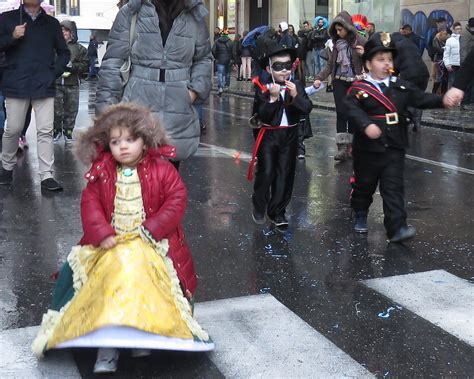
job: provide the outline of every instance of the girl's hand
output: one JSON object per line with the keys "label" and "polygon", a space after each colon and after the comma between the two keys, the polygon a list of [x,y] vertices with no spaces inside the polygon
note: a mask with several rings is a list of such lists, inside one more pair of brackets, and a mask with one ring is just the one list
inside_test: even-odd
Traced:
{"label": "girl's hand", "polygon": [[114,236],[110,236],[106,238],[100,243],[100,247],[104,249],[110,249],[116,246],[116,240]]}
{"label": "girl's hand", "polygon": [[375,124],[371,124],[367,126],[365,130],[365,134],[371,139],[376,139],[380,137],[382,133],[381,129]]}
{"label": "girl's hand", "polygon": [[280,85],[275,83],[276,84],[272,84],[270,88],[270,101],[273,102],[277,101],[279,97],[281,89],[281,87]]}
{"label": "girl's hand", "polygon": [[298,92],[297,91],[296,85],[293,82],[289,81],[285,81],[285,83],[287,90],[289,93],[293,98],[297,96]]}

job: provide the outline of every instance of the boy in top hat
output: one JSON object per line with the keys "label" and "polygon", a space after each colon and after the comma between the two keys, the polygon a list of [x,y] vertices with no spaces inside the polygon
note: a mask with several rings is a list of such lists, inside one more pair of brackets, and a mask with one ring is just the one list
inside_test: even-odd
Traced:
{"label": "boy in top hat", "polygon": [[353,163],[354,175],[351,179],[352,190],[351,197],[351,206],[353,210],[353,220],[355,233],[368,233],[367,220],[368,210],[378,183],[383,202],[384,216],[384,224],[389,242],[398,242],[414,237],[416,231],[414,227],[407,225],[404,201],[404,180],[403,176],[405,152],[408,142],[406,118],[402,116],[409,106],[417,108],[431,108],[442,107],[443,101],[441,96],[425,93],[411,84],[392,75],[393,69],[393,60],[397,52],[389,33],[381,32],[374,34],[364,47],[363,61],[369,72],[366,79],[354,83],[349,90],[346,100],[350,117],[356,127],[353,139]]}
{"label": "boy in top hat", "polygon": [[263,53],[259,61],[260,66],[269,74],[256,90],[254,104],[254,110],[261,124],[261,128],[256,135],[256,141],[250,166],[248,179],[252,181],[252,173],[255,157],[259,158],[252,199],[253,203],[253,220],[258,224],[265,224],[265,213],[272,223],[279,227],[286,227],[288,223],[285,213],[291,198],[294,180],[298,139],[298,124],[303,115],[309,114],[312,108],[312,104],[307,95],[303,84],[291,77],[293,64],[297,57],[296,49],[280,46],[274,39],[269,39],[264,43]]}

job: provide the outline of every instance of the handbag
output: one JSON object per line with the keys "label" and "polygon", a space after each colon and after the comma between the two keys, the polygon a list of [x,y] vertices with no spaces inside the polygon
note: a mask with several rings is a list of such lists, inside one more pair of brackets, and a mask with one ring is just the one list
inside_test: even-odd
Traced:
{"label": "handbag", "polygon": [[320,58],[321,58],[327,61],[329,60],[330,52],[329,47],[326,47],[320,51],[319,54]]}
{"label": "handbag", "polygon": [[136,13],[132,16],[130,29],[129,48],[130,53],[129,51],[128,59],[124,62],[120,68],[120,75],[121,79],[122,87],[125,87],[129,80],[131,67],[132,63],[131,62],[131,49],[134,42],[136,38],[136,26],[137,18],[138,14]]}

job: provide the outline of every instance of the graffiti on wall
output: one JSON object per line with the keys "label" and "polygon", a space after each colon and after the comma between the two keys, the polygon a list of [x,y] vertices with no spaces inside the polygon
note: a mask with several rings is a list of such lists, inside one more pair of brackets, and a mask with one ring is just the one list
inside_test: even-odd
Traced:
{"label": "graffiti on wall", "polygon": [[413,30],[420,37],[420,43],[419,47],[420,51],[424,50],[431,39],[432,35],[436,34],[437,30],[436,25],[436,19],[443,17],[447,20],[447,26],[451,27],[454,21],[452,16],[449,11],[443,10],[435,10],[431,12],[428,17],[423,11],[419,11],[414,14],[408,9],[402,9],[401,14],[401,25],[408,24],[412,26]]}

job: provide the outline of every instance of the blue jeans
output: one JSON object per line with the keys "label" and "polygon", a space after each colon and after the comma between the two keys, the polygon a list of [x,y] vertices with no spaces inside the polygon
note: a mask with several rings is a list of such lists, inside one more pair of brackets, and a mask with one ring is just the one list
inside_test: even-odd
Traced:
{"label": "blue jeans", "polygon": [[201,103],[197,103],[199,104],[195,104],[196,111],[197,111],[200,124],[203,124],[203,104]]}
{"label": "blue jeans", "polygon": [[313,50],[309,50],[307,53],[305,62],[306,66],[306,75],[309,76],[313,76],[314,78],[315,72],[315,55]]}
{"label": "blue jeans", "polygon": [[218,88],[221,89],[224,87],[229,87],[230,85],[230,75],[231,73],[230,68],[230,64],[217,64],[218,82]]}
{"label": "blue jeans", "polygon": [[88,77],[89,79],[98,75],[98,70],[96,66],[96,61],[97,57],[89,57],[89,72]]}
{"label": "blue jeans", "polygon": [[324,69],[326,65],[326,61],[325,60],[321,58],[320,54],[322,50],[323,49],[314,49],[314,59],[315,73],[316,75]]}
{"label": "blue jeans", "polygon": [[0,129],[3,129],[4,127],[6,117],[5,112],[5,104],[4,102],[5,100],[1,92],[0,93]]}

